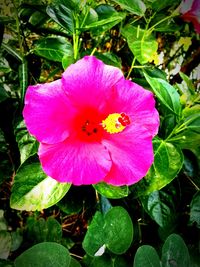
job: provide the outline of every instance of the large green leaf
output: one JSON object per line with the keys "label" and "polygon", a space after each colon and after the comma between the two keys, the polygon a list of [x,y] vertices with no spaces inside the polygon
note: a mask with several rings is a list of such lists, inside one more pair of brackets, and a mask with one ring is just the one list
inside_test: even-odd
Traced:
{"label": "large green leaf", "polygon": [[115,2],[120,5],[120,6],[126,10],[130,11],[130,12],[139,16],[143,16],[146,10],[146,7],[143,1],[139,0],[114,0],[114,2]]}
{"label": "large green leaf", "polygon": [[73,33],[75,29],[75,25],[74,21],[73,10],[72,10],[64,4],[57,4],[55,5],[47,6],[46,12],[50,17],[52,19],[65,29],[71,33]]}
{"label": "large green leaf", "polygon": [[67,192],[72,184],[64,183],[60,183],[48,176],[43,172],[40,164],[36,156],[32,156],[22,164],[18,170],[14,179],[14,183],[12,187],[12,191],[10,200],[10,204],[12,208],[20,210],[25,210],[30,211],[41,210],[49,207],[57,203]]}
{"label": "large green leaf", "polygon": [[190,258],[189,253],[184,241],[179,235],[175,234],[171,234],[167,239],[164,244],[162,250],[162,266],[165,267],[175,267],[173,266],[182,267],[189,267],[190,265]]}
{"label": "large green leaf", "polygon": [[133,267],[161,267],[160,260],[158,255],[155,249],[151,246],[147,245],[142,245],[144,246],[139,247],[135,254],[134,263]]}
{"label": "large green leaf", "polygon": [[89,255],[94,256],[100,256],[104,254],[106,247],[112,252],[116,254],[122,254],[130,247],[133,237],[133,226],[132,221],[128,213],[124,208],[118,206],[112,208],[103,216],[100,212],[96,212],[96,213],[89,227],[83,242],[83,248]]}
{"label": "large green leaf", "polygon": [[174,113],[175,114],[179,117],[181,116],[181,111],[182,109],[180,101],[180,97],[176,89],[167,82],[166,81],[159,78],[153,78],[144,73],[146,79],[150,85],[155,94],[161,103],[170,110],[170,112]]}
{"label": "large green leaf", "polygon": [[126,25],[122,30],[122,35],[127,39],[128,45],[135,57],[139,62],[142,65],[153,60],[153,56],[154,56],[158,48],[158,44],[156,40],[152,34],[148,33],[148,31],[129,25]]}
{"label": "large green leaf", "polygon": [[176,216],[176,211],[173,199],[173,197],[165,191],[159,190],[160,191],[155,191],[153,192],[149,195],[142,198],[141,199],[143,206],[144,207],[146,211],[157,224],[161,227],[168,227],[174,224],[175,224]]}
{"label": "large green leaf", "polygon": [[67,249],[63,246],[59,244],[52,242],[44,242],[36,245],[35,245],[24,252],[19,256],[15,259],[14,266],[17,267],[34,267],[32,266],[42,267],[46,266],[51,267],[69,267],[70,265],[71,258]]}
{"label": "large green leaf", "polygon": [[88,255],[85,256],[83,260],[83,261],[85,265],[83,266],[94,267],[130,267],[133,265],[129,262],[122,256],[112,254],[112,255],[105,253],[105,254],[99,257],[91,257]]}
{"label": "large green leaf", "polygon": [[73,49],[71,43],[68,41],[63,37],[47,37],[49,38],[45,38],[39,39],[36,43],[35,41],[35,46],[33,50],[33,51],[35,54],[43,57],[53,61],[62,62],[64,56],[67,55],[72,55],[73,53]]}
{"label": "large green leaf", "polygon": [[160,139],[156,139],[153,141],[154,149],[154,161],[146,176],[142,180],[136,184],[131,187],[135,191],[136,196],[149,194],[154,191],[159,190],[171,182],[176,176],[182,168],[183,160],[183,155],[181,150],[176,146],[171,143],[165,141]]}
{"label": "large green leaf", "polygon": [[102,195],[108,198],[119,199],[117,198],[122,198],[128,196],[128,186],[124,186],[118,187],[107,184],[102,182],[103,183],[100,183],[93,185],[96,190]]}
{"label": "large green leaf", "polygon": [[196,223],[196,225],[199,229],[200,227],[200,191],[198,191],[193,197],[191,202],[190,205],[190,224]]}
{"label": "large green leaf", "polygon": [[175,4],[175,5],[179,5],[177,4],[180,3],[180,0],[176,1],[172,0],[165,0],[159,1],[161,0],[155,0],[154,2],[153,0],[152,7],[151,5],[152,9],[153,9],[157,11],[157,12],[163,9],[165,9],[165,8],[170,6],[170,7]]}
{"label": "large green leaf", "polygon": [[21,164],[32,155],[33,155],[37,152],[38,148],[38,143],[35,138],[28,133],[26,126],[23,120],[16,126],[15,132],[16,140],[17,141],[20,153],[20,160]]}

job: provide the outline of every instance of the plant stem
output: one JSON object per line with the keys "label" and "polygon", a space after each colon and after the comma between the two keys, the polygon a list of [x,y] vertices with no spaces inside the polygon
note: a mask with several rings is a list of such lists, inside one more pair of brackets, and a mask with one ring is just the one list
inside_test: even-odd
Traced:
{"label": "plant stem", "polygon": [[75,30],[73,34],[73,40],[74,56],[74,60],[76,61],[78,57],[79,49],[79,20],[77,16],[75,18]]}
{"label": "plant stem", "polygon": [[134,57],[130,68],[127,76],[126,79],[129,79],[131,73],[133,69],[136,59],[135,57]]}

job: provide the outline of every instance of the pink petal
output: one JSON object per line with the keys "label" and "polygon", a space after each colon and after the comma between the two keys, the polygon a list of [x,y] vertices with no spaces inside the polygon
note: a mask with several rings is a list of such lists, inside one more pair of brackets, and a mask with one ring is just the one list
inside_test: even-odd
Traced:
{"label": "pink petal", "polygon": [[110,100],[109,107],[109,112],[112,113],[116,112],[119,113],[125,112],[130,118],[132,124],[136,124],[140,127],[144,127],[154,136],[157,134],[159,126],[159,115],[155,107],[155,102],[154,98],[153,93],[132,82],[128,80],[120,80],[116,85],[116,87]]}
{"label": "pink petal", "polygon": [[114,135],[110,135],[109,139],[103,141],[103,143],[107,148],[110,152],[111,158],[113,162],[111,170],[105,178],[104,182],[111,184],[115,186],[129,185],[133,184],[137,182],[145,176],[153,162],[153,154],[152,137],[146,129],[132,125],[119,134]]}
{"label": "pink petal", "polygon": [[63,142],[53,145],[49,145],[41,143],[39,149],[39,156],[44,172],[56,180],[60,182],[64,182],[73,183],[74,185],[89,184],[94,184],[102,181],[105,176],[109,171],[112,163],[107,149],[99,143],[83,143],[68,138]]}
{"label": "pink petal", "polygon": [[62,79],[63,84],[64,88],[70,99],[74,104],[75,106],[82,107],[86,105],[89,107],[98,108],[99,112],[106,103],[106,99],[111,92],[113,87],[120,79],[124,79],[123,74],[118,68],[112,66],[106,65],[101,61],[97,59],[93,56],[86,56],[74,64],[70,65],[63,74]]}
{"label": "pink petal", "polygon": [[48,143],[56,143],[62,141],[69,135],[68,126],[70,119],[73,114],[73,109],[67,97],[62,88],[61,79],[50,83],[40,84],[33,86],[29,86],[26,93],[25,100],[25,106],[23,112],[24,119],[28,129],[30,133],[36,137],[38,141]]}

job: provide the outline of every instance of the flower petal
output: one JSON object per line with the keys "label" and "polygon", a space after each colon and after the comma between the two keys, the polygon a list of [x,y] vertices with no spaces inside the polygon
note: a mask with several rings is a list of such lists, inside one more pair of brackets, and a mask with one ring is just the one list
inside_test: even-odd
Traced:
{"label": "flower petal", "polygon": [[74,185],[89,184],[94,184],[102,181],[105,176],[109,171],[112,163],[110,157],[108,150],[103,146],[99,143],[83,143],[68,138],[63,142],[53,145],[49,145],[41,143],[39,149],[39,156],[44,172],[56,180],[60,182],[64,182],[73,183]]}
{"label": "flower petal", "polygon": [[23,115],[25,120],[26,125],[30,133],[36,137],[38,141],[48,143],[50,144],[55,143],[62,141],[69,135],[68,128],[68,124],[71,117],[73,113],[73,109],[65,93],[62,88],[61,79],[50,83],[40,84],[33,86],[29,86],[26,93],[25,102],[25,106],[23,111]]}
{"label": "flower petal", "polygon": [[145,127],[153,136],[157,134],[159,126],[159,115],[155,107],[155,102],[154,98],[153,93],[132,82],[128,80],[120,80],[116,85],[115,91],[113,91],[113,94],[109,104],[109,112],[112,113],[116,112],[119,113],[124,112],[128,115],[130,119],[132,124],[137,124],[142,126],[140,127]]}
{"label": "flower petal", "polygon": [[111,170],[105,178],[104,182],[111,184],[115,186],[129,185],[133,184],[137,182],[145,176],[149,169],[153,161],[154,156],[153,155],[152,137],[145,128],[135,126],[131,126],[126,132],[126,130],[118,134],[110,135],[110,138],[102,141],[106,148],[110,151],[111,158],[113,162]]}
{"label": "flower petal", "polygon": [[63,74],[62,79],[63,84],[64,88],[70,99],[74,104],[75,106],[82,107],[86,105],[89,107],[97,107],[100,112],[102,106],[107,105],[106,101],[107,97],[111,92],[113,87],[120,79],[124,79],[123,74],[120,69],[112,66],[106,65],[101,61],[97,59],[93,56],[86,56],[74,64],[70,65]]}

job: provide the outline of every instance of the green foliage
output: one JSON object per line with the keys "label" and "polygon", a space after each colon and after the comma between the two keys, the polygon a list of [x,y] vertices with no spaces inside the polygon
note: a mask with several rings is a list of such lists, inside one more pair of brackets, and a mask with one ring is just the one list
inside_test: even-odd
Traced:
{"label": "green foliage", "polygon": [[[87,233],[84,239],[83,244],[84,249],[89,255],[94,256],[100,256],[104,254],[106,248],[112,252],[116,254],[122,254],[128,249],[131,244],[133,237],[133,227],[131,219],[129,215],[125,209],[121,207],[113,207],[104,215],[97,211],[90,225]],[[120,223],[118,222],[120,218]]]}
{"label": "green foliage", "polygon": [[[0,2],[0,192],[0,267],[58,266],[81,267],[146,267],[150,266],[157,267],[198,267],[200,263],[199,241],[200,215],[200,114],[199,75],[196,68],[199,63],[199,37],[194,30],[193,23],[184,22],[178,10],[182,0],[117,0],[109,1],[55,0],[33,1],[18,0]],[[94,55],[105,63],[120,68],[126,77],[153,92],[160,117],[160,126],[158,134],[153,141],[154,161],[145,177],[134,185],[117,187],[102,182],[94,185],[77,187],[58,182],[44,173],[37,156],[38,142],[29,134],[23,119],[24,96],[28,85],[52,81],[61,77],[63,70],[85,55]],[[71,258],[70,253],[77,258]]]}

